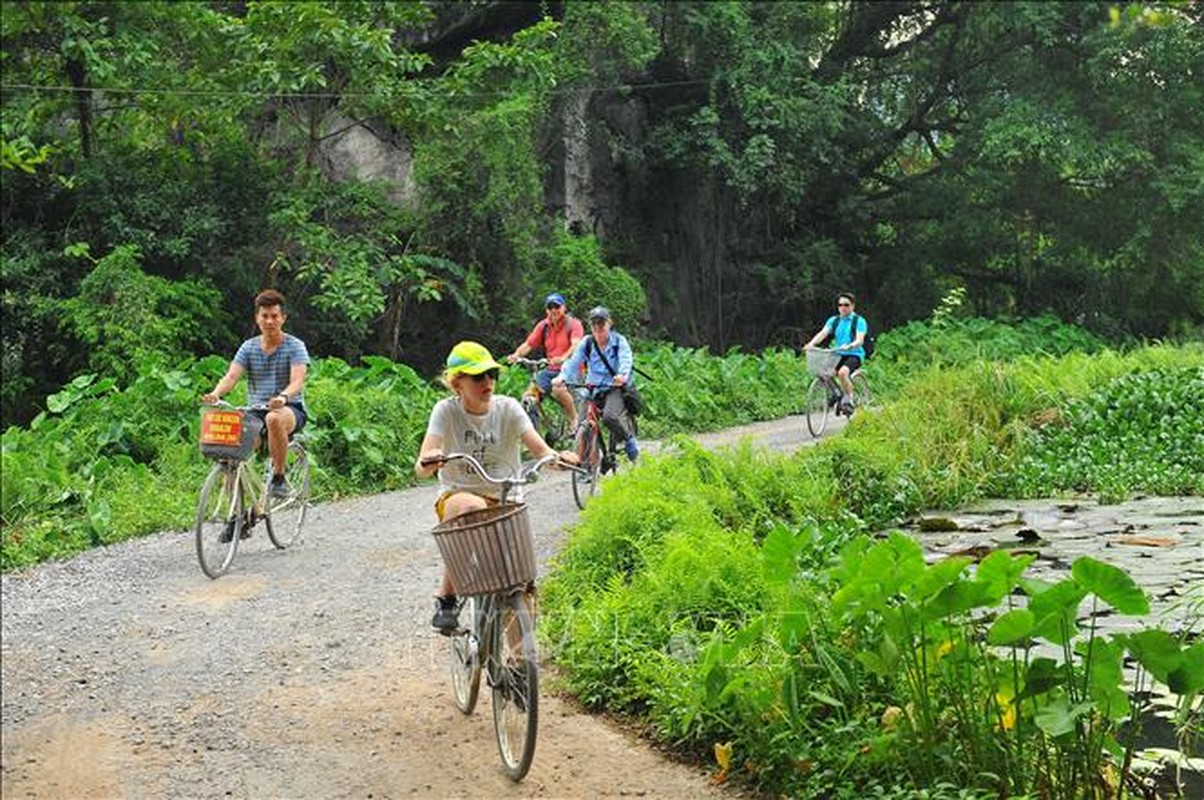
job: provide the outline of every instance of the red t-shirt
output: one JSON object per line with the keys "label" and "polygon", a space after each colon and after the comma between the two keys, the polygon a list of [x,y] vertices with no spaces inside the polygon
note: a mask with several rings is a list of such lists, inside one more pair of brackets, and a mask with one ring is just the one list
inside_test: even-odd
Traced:
{"label": "red t-shirt", "polygon": [[[538,323],[527,338],[526,343],[531,349],[544,349],[546,357],[550,359],[568,355],[571,350],[574,339],[581,339],[584,335],[584,329],[582,323],[576,318],[566,314],[559,325],[553,326],[546,317]],[[559,370],[560,365],[550,365],[549,369],[554,371]],[[545,328],[547,328],[545,341]]]}

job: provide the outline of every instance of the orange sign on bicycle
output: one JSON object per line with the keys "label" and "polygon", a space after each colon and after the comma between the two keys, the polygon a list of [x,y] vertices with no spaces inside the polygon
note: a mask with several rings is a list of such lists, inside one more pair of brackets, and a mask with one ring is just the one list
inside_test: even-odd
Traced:
{"label": "orange sign on bicycle", "polygon": [[200,443],[207,445],[217,445],[238,446],[241,441],[243,415],[242,411],[212,410],[204,412],[201,421]]}

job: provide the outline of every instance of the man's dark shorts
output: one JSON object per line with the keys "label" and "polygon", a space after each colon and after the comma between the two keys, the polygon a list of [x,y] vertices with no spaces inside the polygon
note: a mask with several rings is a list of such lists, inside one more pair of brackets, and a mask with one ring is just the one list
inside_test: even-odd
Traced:
{"label": "man's dark shorts", "polygon": [[[302,405],[298,403],[290,403],[286,406],[293,411],[296,422],[292,435],[299,433],[303,430],[307,421],[307,415]],[[251,412],[258,416],[260,420],[266,424],[266,420],[267,410],[252,409]]]}
{"label": "man's dark shorts", "polygon": [[851,355],[845,355],[840,357],[835,370],[837,373],[843,367],[847,365],[850,374],[856,371],[861,365],[862,361],[859,356]]}

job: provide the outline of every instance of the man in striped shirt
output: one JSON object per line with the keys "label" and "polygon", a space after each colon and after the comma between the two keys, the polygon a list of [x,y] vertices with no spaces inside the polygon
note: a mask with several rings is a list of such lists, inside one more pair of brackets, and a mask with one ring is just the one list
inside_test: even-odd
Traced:
{"label": "man in striped shirt", "polygon": [[255,411],[265,422],[273,471],[270,492],[274,497],[286,497],[289,491],[284,476],[289,437],[303,428],[307,419],[303,398],[303,389],[310,359],[304,341],[282,331],[287,315],[284,311],[284,296],[275,289],[266,289],[255,297],[255,320],[261,335],[244,341],[238,350],[226,373],[211,392],[203,396],[203,402],[213,403],[236,386],[244,373],[248,376],[247,405],[266,406],[266,410]]}

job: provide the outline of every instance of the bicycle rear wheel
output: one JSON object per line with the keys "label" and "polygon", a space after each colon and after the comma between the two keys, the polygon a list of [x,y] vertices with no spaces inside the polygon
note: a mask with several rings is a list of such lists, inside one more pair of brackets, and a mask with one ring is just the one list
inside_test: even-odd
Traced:
{"label": "bicycle rear wheel", "polygon": [[851,377],[851,381],[853,388],[854,403],[856,408],[861,409],[871,408],[873,401],[869,381],[861,371],[857,371]]}
{"label": "bicycle rear wheel", "polygon": [[450,637],[451,648],[449,665],[455,702],[458,709],[465,714],[471,714],[475,707],[478,698],[481,672],[476,610],[477,600],[473,597],[468,597],[463,601],[460,611],[460,619],[468,621],[468,628]]}
{"label": "bicycle rear wheel", "polygon": [[572,471],[572,482],[574,499],[579,509],[584,509],[588,498],[596,492],[600,477],[601,455],[599,451],[600,440],[597,427],[587,423],[581,429],[578,450],[581,471]]}
{"label": "bicycle rear wheel", "polygon": [[234,558],[244,525],[244,504],[238,481],[238,466],[217,464],[211,470],[203,485],[200,496],[195,525],[195,541],[198,560],[205,575],[214,579],[227,572]]}
{"label": "bicycle rear wheel", "polygon": [[[301,533],[308,509],[310,493],[310,467],[307,453],[299,442],[291,441],[286,456],[286,481],[289,490],[287,496],[279,498],[272,497],[269,491],[265,501],[266,505],[265,520],[269,539],[278,549],[283,549],[296,542]],[[269,462],[268,470],[269,476],[271,467]]]}
{"label": "bicycle rear wheel", "polygon": [[826,426],[830,409],[829,402],[829,389],[825,382],[816,377],[810,384],[805,397],[805,411],[808,429],[814,438],[821,436]]}
{"label": "bicycle rear wheel", "polygon": [[519,781],[527,774],[533,758],[538,726],[538,664],[533,621],[525,603],[526,594],[515,593],[501,601],[497,607],[497,617],[493,626],[493,643],[492,700],[495,736],[506,773],[513,781]]}

